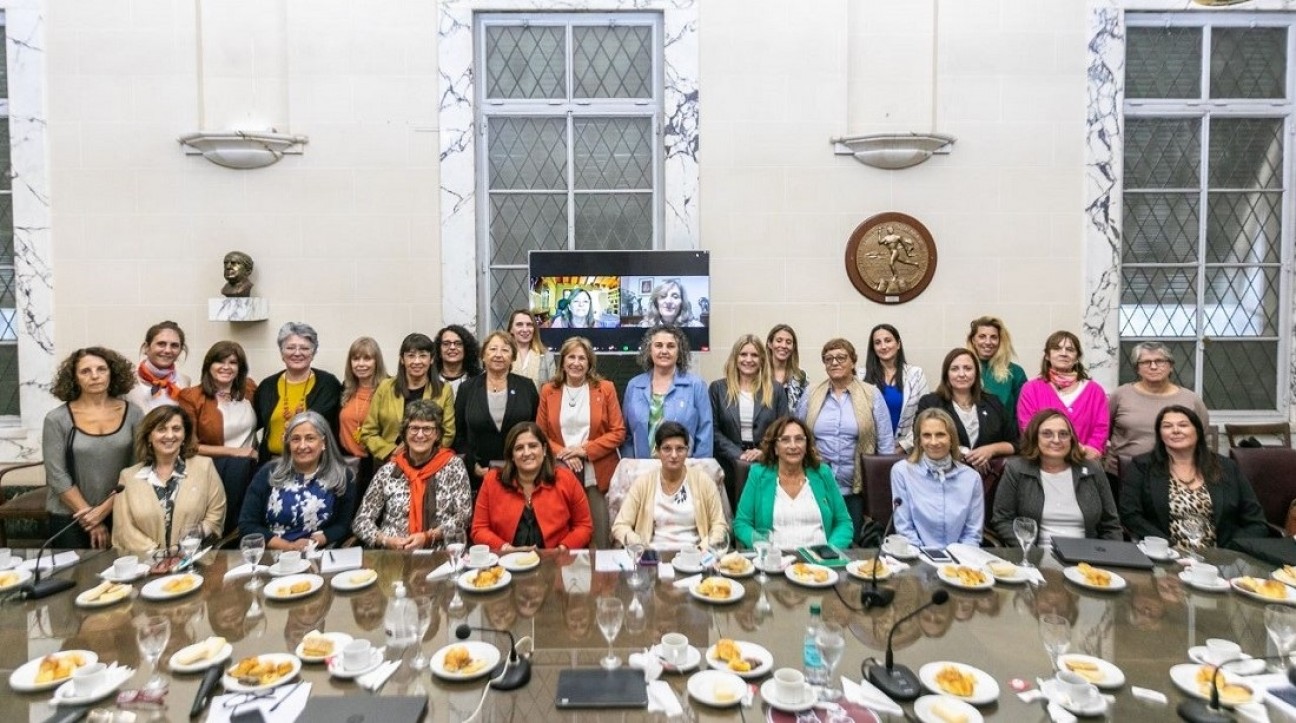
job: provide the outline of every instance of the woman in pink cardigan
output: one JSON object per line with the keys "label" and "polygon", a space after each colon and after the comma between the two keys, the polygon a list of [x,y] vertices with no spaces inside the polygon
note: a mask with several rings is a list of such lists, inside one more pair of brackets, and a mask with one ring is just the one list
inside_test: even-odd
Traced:
{"label": "woman in pink cardigan", "polygon": [[1038,411],[1049,408],[1061,411],[1071,422],[1075,430],[1076,439],[1087,459],[1099,459],[1103,456],[1109,436],[1110,418],[1106,392],[1098,383],[1090,379],[1081,363],[1082,355],[1079,339],[1069,331],[1057,331],[1048,337],[1044,347],[1040,376],[1027,382],[1020,392],[1017,409],[1018,426],[1022,431]]}

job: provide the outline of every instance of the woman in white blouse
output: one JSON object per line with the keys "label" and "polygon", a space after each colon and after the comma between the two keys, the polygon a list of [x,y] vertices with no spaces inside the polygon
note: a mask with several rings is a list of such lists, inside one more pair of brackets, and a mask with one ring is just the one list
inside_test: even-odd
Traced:
{"label": "woman in white blouse", "polygon": [[573,337],[565,340],[558,353],[558,364],[552,379],[540,387],[537,423],[546,435],[556,459],[569,467],[584,484],[594,524],[594,542],[602,547],[609,539],[609,519],[605,496],[620,457],[619,448],[625,438],[626,428],[616,391],[612,382],[601,377],[596,370],[596,359],[591,343],[585,337]]}
{"label": "woman in white blouse", "polygon": [[656,456],[662,461],[660,469],[637,479],[632,485],[612,527],[612,538],[622,546],[641,542],[657,550],[676,550],[696,546],[708,547],[727,539],[729,528],[715,483],[696,467],[686,467],[690,445],[689,434],[682,424],[665,420],[655,431]]}

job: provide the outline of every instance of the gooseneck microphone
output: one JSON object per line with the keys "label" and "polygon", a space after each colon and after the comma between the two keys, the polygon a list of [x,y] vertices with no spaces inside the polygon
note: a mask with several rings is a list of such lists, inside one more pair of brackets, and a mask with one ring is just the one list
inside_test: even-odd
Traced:
{"label": "gooseneck microphone", "polygon": [[455,631],[456,638],[462,640],[468,638],[473,630],[494,633],[508,636],[510,644],[509,653],[496,667],[491,674],[490,687],[503,691],[513,690],[524,686],[529,682],[531,675],[531,664],[530,660],[518,654],[516,640],[511,631],[507,630],[473,626],[465,623],[459,625]]}
{"label": "gooseneck microphone", "polygon": [[903,624],[929,607],[946,603],[949,599],[949,593],[945,590],[941,589],[933,592],[930,601],[902,617],[894,624],[888,634],[884,665],[875,664],[867,667],[865,671],[867,678],[885,694],[895,700],[907,701],[916,699],[921,692],[918,678],[909,667],[894,664],[893,639],[896,630]]}
{"label": "gooseneck microphone", "polygon": [[[1239,656],[1225,661],[1217,667],[1216,674],[1212,676],[1212,681],[1209,701],[1194,699],[1185,700],[1177,706],[1176,711],[1181,719],[1190,723],[1228,723],[1234,720],[1233,716],[1224,711],[1220,703],[1219,680],[1224,677],[1219,671],[1227,670],[1227,666],[1233,663],[1250,660],[1267,661],[1281,660],[1287,663],[1288,655],[1272,655],[1259,657]],[[1287,678],[1290,684],[1296,685],[1296,667],[1287,667]]]}
{"label": "gooseneck microphone", "polygon": [[888,588],[878,589],[878,569],[882,552],[881,545],[894,527],[896,513],[903,503],[903,499],[897,498],[893,500],[893,508],[891,516],[883,533],[882,539],[873,559],[872,576],[868,586],[861,589],[861,604],[865,610],[878,607],[886,607],[894,600],[895,591]]}
{"label": "gooseneck microphone", "polygon": [[[24,599],[29,600],[40,599],[66,590],[75,586],[75,582],[71,579],[50,577],[42,580],[40,563],[43,554],[55,540],[65,532],[80,523],[80,519],[74,519],[72,523],[67,525],[45,541],[38,552],[33,571],[33,579],[28,583],[20,588],[20,596]],[[117,485],[105,499],[109,499],[125,490],[124,485]],[[51,576],[53,570],[51,565]]]}

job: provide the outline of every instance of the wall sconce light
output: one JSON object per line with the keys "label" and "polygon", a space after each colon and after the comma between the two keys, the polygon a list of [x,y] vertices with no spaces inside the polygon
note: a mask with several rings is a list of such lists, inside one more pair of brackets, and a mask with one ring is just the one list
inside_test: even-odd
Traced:
{"label": "wall sconce light", "polygon": [[836,155],[850,155],[863,164],[877,168],[891,170],[902,169],[917,165],[938,154],[948,154],[956,139],[952,136],[932,133],[883,133],[830,139]]}
{"label": "wall sconce light", "polygon": [[277,163],[285,154],[303,154],[302,146],[308,142],[308,137],[277,133],[272,129],[268,131],[245,131],[199,132],[184,135],[178,139],[187,155],[201,155],[211,162],[224,167],[242,170],[261,168]]}

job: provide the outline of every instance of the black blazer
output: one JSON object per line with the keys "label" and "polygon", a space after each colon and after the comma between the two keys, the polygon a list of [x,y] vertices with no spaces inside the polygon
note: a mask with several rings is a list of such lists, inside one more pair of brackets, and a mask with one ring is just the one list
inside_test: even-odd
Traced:
{"label": "black blazer", "polygon": [[455,397],[455,414],[456,428],[453,449],[463,456],[471,475],[474,463],[486,469],[493,460],[505,460],[504,442],[509,430],[520,422],[536,420],[540,398],[535,383],[526,377],[509,372],[506,383],[508,396],[502,425],[498,428],[490,414],[487,392],[487,374],[482,374],[469,378],[462,383]]}
{"label": "black blazer", "polygon": [[[742,453],[741,424],[738,403],[727,404],[727,382],[723,379],[712,382],[709,387],[709,396],[712,409],[714,432],[714,453],[716,458],[732,464]],[[787,398],[782,384],[773,382],[772,407],[765,406],[759,398],[754,398],[753,431],[754,442],[759,445],[767,428],[774,420],[789,413]]]}
{"label": "black blazer", "polygon": [[[342,384],[333,374],[319,369],[312,368],[315,378],[314,384],[306,399],[306,409],[319,413],[328,423],[336,438],[338,428],[338,418],[341,404]],[[266,462],[271,457],[264,430],[268,429],[268,421],[279,401],[278,382],[287,371],[281,371],[262,380],[257,386],[252,400],[259,429],[263,430],[262,437],[259,447],[260,462]]]}
{"label": "black blazer", "polygon": [[[1135,456],[1128,468],[1123,468],[1120,506],[1122,523],[1136,539],[1151,536],[1169,537],[1170,518],[1169,505],[1169,478],[1166,472],[1153,470],[1151,453]],[[1263,511],[1251,486],[1231,459],[1220,456],[1221,477],[1218,481],[1205,484],[1211,499],[1217,547],[1232,547],[1236,539],[1269,537],[1269,532]]]}
{"label": "black blazer", "polygon": [[[977,405],[979,423],[978,446],[1002,442],[1011,443],[1015,454],[1019,447],[1019,437],[1014,416],[1008,412],[998,398],[991,394],[983,393]],[[959,444],[964,447],[971,447],[968,435],[952,401],[946,401],[933,391],[920,398],[917,408],[918,412],[931,408],[941,408],[952,417],[958,432]]]}

